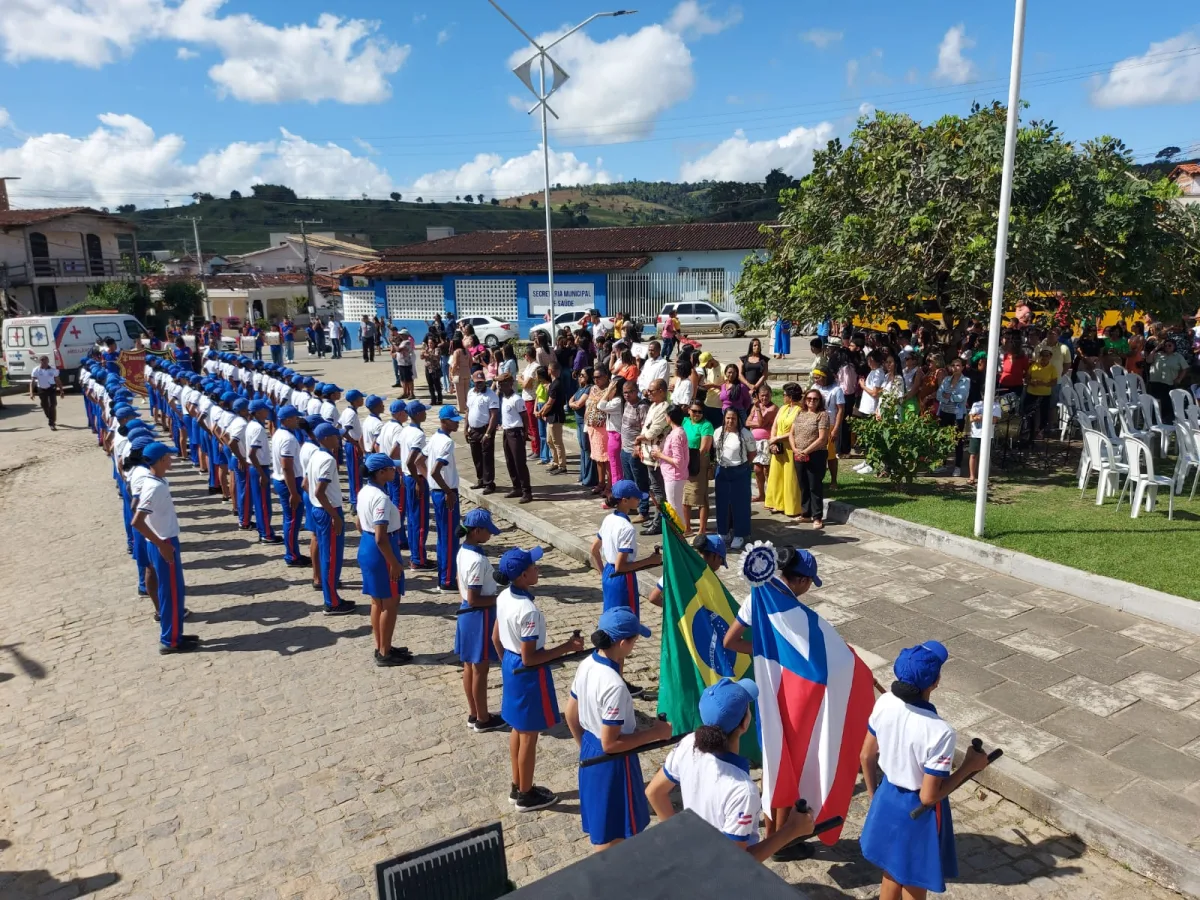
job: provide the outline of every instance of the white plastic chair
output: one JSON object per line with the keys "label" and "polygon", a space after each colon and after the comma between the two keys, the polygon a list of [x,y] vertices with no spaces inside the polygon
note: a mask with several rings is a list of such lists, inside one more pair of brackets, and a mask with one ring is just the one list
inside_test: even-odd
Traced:
{"label": "white plastic chair", "polygon": [[1158,403],[1155,397],[1143,393],[1138,399],[1138,408],[1140,412],[1141,431],[1149,432],[1159,437],[1160,455],[1164,457],[1168,454],[1171,439],[1176,435],[1175,426],[1163,424]]}
{"label": "white plastic chair", "polygon": [[1178,453],[1174,474],[1175,486],[1175,493],[1181,495],[1186,485],[1186,478],[1191,469],[1196,469],[1191,491],[1189,497],[1189,501],[1194,499],[1200,479],[1200,433],[1190,428],[1184,423],[1180,423],[1175,426],[1175,430]]}
{"label": "white plastic chair", "polygon": [[1117,416],[1120,427],[1121,437],[1133,437],[1139,440],[1146,441],[1151,440],[1153,436],[1150,430],[1139,428],[1135,422],[1133,409],[1123,405],[1118,411]]}
{"label": "white plastic chair", "polygon": [[1058,400],[1057,407],[1060,437],[1060,442],[1066,442],[1070,433],[1073,418],[1080,412],[1078,401],[1069,381],[1064,377],[1058,382]]}
{"label": "white plastic chair", "polygon": [[1171,400],[1176,420],[1185,422],[1194,430],[1200,430],[1200,410],[1190,392],[1183,389],[1176,388],[1171,390],[1169,395]]}
{"label": "white plastic chair", "polygon": [[1173,520],[1173,505],[1175,480],[1172,476],[1155,475],[1151,450],[1146,442],[1127,436],[1124,440],[1128,462],[1128,474],[1117,503],[1118,512],[1122,500],[1128,491],[1131,495],[1131,518],[1137,518],[1143,503],[1147,512],[1151,512],[1155,508],[1159,488],[1164,487],[1168,490],[1169,502],[1168,518]]}
{"label": "white plastic chair", "polygon": [[1129,467],[1121,461],[1113,444],[1102,432],[1089,428],[1084,430],[1083,437],[1085,451],[1081,458],[1080,485],[1081,490],[1080,499],[1084,496],[1091,473],[1096,473],[1098,477],[1096,505],[1102,505],[1104,497],[1116,493],[1120,487],[1122,476],[1128,473]]}

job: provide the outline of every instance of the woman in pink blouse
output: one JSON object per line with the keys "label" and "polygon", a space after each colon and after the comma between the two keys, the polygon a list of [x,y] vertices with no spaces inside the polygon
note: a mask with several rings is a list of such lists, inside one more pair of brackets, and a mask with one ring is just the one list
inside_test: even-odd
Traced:
{"label": "woman in pink blouse", "polygon": [[682,515],[684,490],[689,477],[689,451],[686,431],[682,427],[684,416],[684,408],[676,405],[669,408],[667,415],[671,426],[660,449],[652,452],[653,458],[659,462],[664,482],[666,500],[678,515]]}

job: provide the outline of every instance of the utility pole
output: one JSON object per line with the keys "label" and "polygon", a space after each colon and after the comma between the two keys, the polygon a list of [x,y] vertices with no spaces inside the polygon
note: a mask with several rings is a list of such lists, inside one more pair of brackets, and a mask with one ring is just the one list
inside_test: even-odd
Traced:
{"label": "utility pole", "polygon": [[299,219],[294,221],[300,225],[302,238],[309,315],[314,316],[316,311],[313,276],[313,272],[310,260],[307,240],[306,225],[311,224],[323,224],[323,220],[307,220]]}
{"label": "utility pole", "polygon": [[[180,216],[179,219],[190,219],[193,228],[194,250],[197,263],[197,271],[201,286],[203,295],[204,319],[209,322],[212,318],[211,304],[204,279],[204,268],[198,232],[198,223],[203,217],[192,217]],[[135,265],[141,265],[135,259]]]}

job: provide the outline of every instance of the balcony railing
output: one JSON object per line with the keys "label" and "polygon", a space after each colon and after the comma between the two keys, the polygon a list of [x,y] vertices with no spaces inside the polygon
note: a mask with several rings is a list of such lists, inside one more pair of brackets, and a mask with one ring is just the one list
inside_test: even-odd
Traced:
{"label": "balcony railing", "polygon": [[133,276],[132,266],[127,259],[81,258],[70,258],[51,257],[34,259],[32,265],[22,264],[6,266],[0,263],[0,285],[6,280],[10,286],[29,284],[38,280],[70,280],[84,281],[129,278]]}

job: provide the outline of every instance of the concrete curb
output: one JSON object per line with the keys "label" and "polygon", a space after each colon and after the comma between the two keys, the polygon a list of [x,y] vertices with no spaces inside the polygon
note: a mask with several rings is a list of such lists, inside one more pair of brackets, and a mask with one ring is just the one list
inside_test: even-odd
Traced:
{"label": "concrete curb", "polygon": [[847,524],[886,538],[936,551],[1025,581],[1035,582],[1076,597],[1200,635],[1200,603],[1180,597],[1104,576],[1089,573],[1056,563],[869,510],[857,508],[835,500],[826,500],[826,521]]}
{"label": "concrete curb", "polygon": [[[1200,853],[1158,834],[1075,790],[1066,787],[1007,756],[976,777],[980,783],[1039,818],[1049,822],[1138,873],[1167,888],[1200,898]],[[1138,604],[1148,602],[1147,597],[1114,591],[1102,599],[1080,591],[1097,590],[1102,582],[1146,595],[1157,596],[1200,610],[1200,604],[1086,573],[879,514],[827,500],[827,521],[845,522],[890,539],[926,547],[1023,579],[1048,578],[1055,589],[1200,632],[1200,615],[1196,616],[1192,627],[1144,611]],[[468,486],[460,485],[460,495],[584,564],[590,564],[591,542],[560,528],[513,501],[494,495],[485,496]],[[656,580],[641,572],[638,579],[644,593],[648,594]],[[1135,598],[1125,606],[1120,603],[1128,597]]]}

